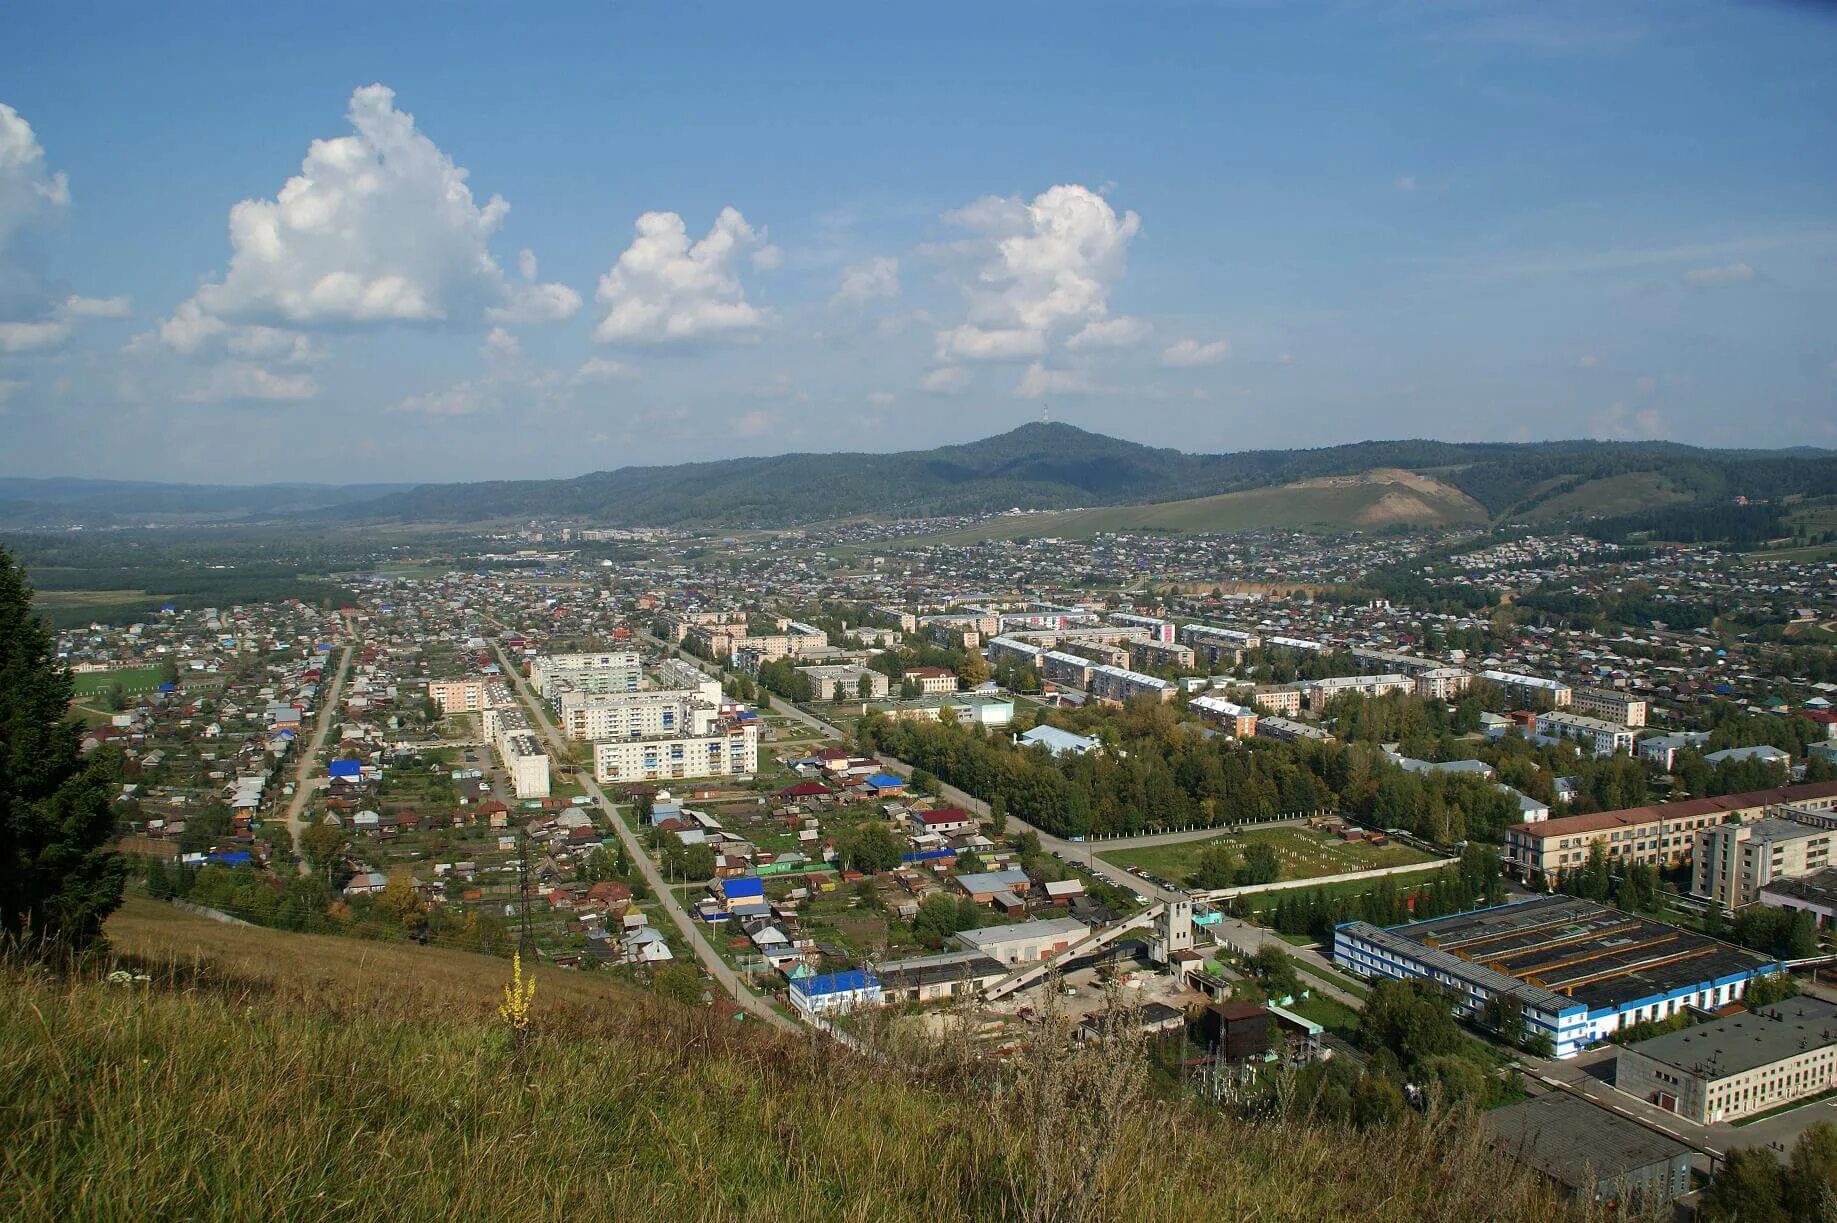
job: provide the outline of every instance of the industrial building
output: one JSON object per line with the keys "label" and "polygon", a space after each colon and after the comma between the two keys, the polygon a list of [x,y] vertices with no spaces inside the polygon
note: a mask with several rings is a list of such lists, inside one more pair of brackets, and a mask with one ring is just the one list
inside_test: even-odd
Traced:
{"label": "industrial building", "polygon": [[1830,929],[1837,925],[1837,868],[1829,868],[1802,878],[1776,880],[1759,889],[1758,898],[1760,903],[1774,907],[1811,913],[1821,929]]}
{"label": "industrial building", "polygon": [[1683,1144],[1563,1090],[1552,1091],[1480,1115],[1489,1140],[1497,1149],[1552,1181],[1565,1196],[1625,1207],[1632,1213],[1666,1204],[1691,1191],[1692,1151]]}
{"label": "industrial building", "polygon": [[1688,1007],[1715,1009],[1741,997],[1751,979],[1779,970],[1770,959],[1685,929],[1574,897],[1550,896],[1387,929],[1362,922],[1345,923],[1335,930],[1333,960],[1359,976],[1429,981],[1449,990],[1460,1012],[1473,1016],[1493,997],[1511,998],[1521,1005],[1526,1033],[1548,1037],[1558,1058],[1567,1058],[1632,1023],[1666,1018]]}
{"label": "industrial building", "polygon": [[960,945],[1005,965],[1036,962],[1056,955],[1087,935],[1090,928],[1074,917],[1029,920],[1013,924],[962,931],[953,936]]}
{"label": "industrial building", "polygon": [[1771,817],[1737,823],[1727,823],[1697,832],[1694,843],[1691,895],[1711,901],[1728,912],[1760,900],[1760,890],[1776,882],[1813,875],[1830,867],[1833,844],[1837,842],[1837,829],[1817,827],[1792,819]]}
{"label": "industrial building", "polygon": [[1701,1124],[1735,1121],[1837,1088],[1837,1006],[1817,998],[1799,996],[1750,1012],[1743,1011],[1623,1047],[1617,1054],[1616,1085],[1622,1091]]}
{"label": "industrial building", "polygon": [[891,1003],[908,1002],[925,1003],[972,993],[1003,978],[1009,970],[1007,966],[978,951],[965,950],[926,955],[880,965],[876,974],[880,982],[884,1000]]}

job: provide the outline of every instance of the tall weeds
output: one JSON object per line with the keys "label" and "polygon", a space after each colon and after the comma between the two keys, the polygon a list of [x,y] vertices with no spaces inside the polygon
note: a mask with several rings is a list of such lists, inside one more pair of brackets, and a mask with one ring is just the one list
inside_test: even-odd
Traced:
{"label": "tall weeds", "polygon": [[1477,1141],[1471,1117],[1449,1112],[1369,1134],[1280,1117],[1253,1124],[1149,1093],[1129,1008],[1117,1005],[1110,1040],[1078,1046],[1061,1016],[1045,1016],[1011,1062],[984,1057],[968,1010],[947,1020],[912,1060],[853,1055],[614,987],[585,976],[542,971],[525,1057],[512,1058],[497,1015],[503,961],[196,923],[133,910],[113,933],[128,980],[93,971],[64,976],[15,962],[0,968],[0,1218],[557,1219],[613,1215],[695,1219],[1142,1219],[1208,1218],[1551,1219],[1564,1213],[1541,1187],[1510,1171]]}

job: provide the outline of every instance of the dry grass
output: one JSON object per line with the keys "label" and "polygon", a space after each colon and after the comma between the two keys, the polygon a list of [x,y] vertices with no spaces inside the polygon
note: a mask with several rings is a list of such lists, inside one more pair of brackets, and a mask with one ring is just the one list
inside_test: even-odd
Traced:
{"label": "dry grass", "polygon": [[141,902],[110,923],[117,949],[155,979],[135,986],[10,966],[0,987],[0,1218],[542,1218],[616,1215],[673,1219],[1171,1219],[1178,1218],[1553,1219],[1563,1214],[1539,1187],[1504,1169],[1478,1142],[1472,1117],[1456,1114],[1371,1134],[1293,1121],[1243,1122],[1146,1095],[1140,1075],[1113,1057],[1043,1038],[1009,1079],[952,1040],[915,1065],[861,1058],[580,977],[544,971],[536,998],[537,1031],[525,1056],[514,1057],[490,1011],[507,974],[502,960],[224,926]]}

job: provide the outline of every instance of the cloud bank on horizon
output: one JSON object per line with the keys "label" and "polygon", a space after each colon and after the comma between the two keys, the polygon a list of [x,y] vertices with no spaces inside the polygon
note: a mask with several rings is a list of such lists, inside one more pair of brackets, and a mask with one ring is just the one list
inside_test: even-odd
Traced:
{"label": "cloud bank on horizon", "polygon": [[[57,103],[0,99],[0,415],[18,440],[10,470],[187,477],[299,478],[301,464],[334,464],[338,478],[482,478],[798,449],[899,449],[996,433],[1038,411],[1153,444],[1213,450],[1379,438],[1671,437],[1712,444],[1837,444],[1837,229],[1810,207],[1837,186],[1829,161],[1755,166],[1754,191],[1797,201],[1774,211],[1678,204],[1671,218],[1633,210],[1648,188],[1617,179],[1610,143],[1573,154],[1567,183],[1457,145],[1453,129],[1390,144],[1368,168],[1290,167],[1282,136],[1323,154],[1322,124],[1346,114],[1285,99],[1293,114],[1216,119],[1228,156],[1191,144],[1143,158],[1094,132],[1098,154],[1025,155],[1013,172],[969,169],[1012,141],[968,129],[925,149],[936,182],[923,192],[790,182],[738,153],[674,173],[607,140],[578,154],[608,164],[568,175],[480,132],[478,111],[457,120],[380,80],[350,89],[340,125],[325,90],[305,91],[313,134],[289,156],[271,139],[238,166],[272,186],[224,200],[214,250],[186,241],[157,275],[121,247],[195,229],[145,191],[138,231],[93,216],[139,185],[110,179],[106,132],[62,122],[46,137]],[[1617,64],[1682,86],[1690,36],[1642,29],[1601,38],[1582,10],[1536,23],[1565,41],[1487,24],[1391,22],[1382,31],[1421,66],[1483,61],[1533,94],[1484,89],[1473,102],[1509,124],[1570,123],[1553,82],[1574,75],[1630,118],[1644,105],[1603,82]],[[1837,138],[1837,85],[1800,80],[1834,105],[1819,114],[1758,95],[1753,122]],[[1800,22],[1795,37],[1837,51],[1832,23]],[[1746,123],[1690,132],[1706,148],[1742,139]],[[604,198],[552,188],[549,174],[602,187]],[[1244,91],[1272,88],[1247,66],[1235,80]],[[1775,14],[1755,46],[1787,35]],[[1016,120],[1020,131],[1050,143],[1051,129]],[[615,197],[646,201],[621,219]]]}

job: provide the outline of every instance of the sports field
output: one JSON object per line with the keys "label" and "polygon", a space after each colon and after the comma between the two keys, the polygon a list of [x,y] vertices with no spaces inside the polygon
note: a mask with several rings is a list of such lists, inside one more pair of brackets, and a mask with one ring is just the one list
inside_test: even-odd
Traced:
{"label": "sports field", "polygon": [[1429,861],[1431,856],[1396,842],[1378,847],[1361,842],[1344,842],[1331,835],[1298,826],[1255,829],[1180,843],[1098,852],[1100,858],[1123,867],[1136,867],[1180,885],[1206,848],[1221,844],[1228,845],[1240,859],[1249,844],[1266,844],[1274,848],[1281,863],[1281,880],[1304,879]]}
{"label": "sports field", "polygon": [[160,682],[160,668],[155,666],[116,669],[108,671],[80,673],[73,676],[75,693],[78,697],[106,693],[117,682],[121,683],[126,693],[133,695],[154,692]]}

